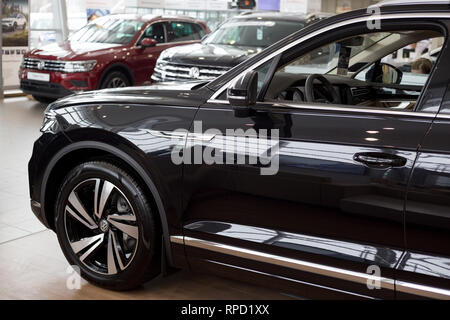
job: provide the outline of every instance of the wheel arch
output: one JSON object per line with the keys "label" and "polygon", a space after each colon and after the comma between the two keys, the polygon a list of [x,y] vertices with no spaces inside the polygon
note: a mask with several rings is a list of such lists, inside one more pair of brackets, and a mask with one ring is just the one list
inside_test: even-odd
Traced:
{"label": "wheel arch", "polygon": [[[50,204],[55,202],[58,185],[58,181],[62,181],[65,176],[57,175],[61,173],[57,168],[67,168],[66,165],[73,163],[80,163],[80,160],[90,160],[101,157],[109,156],[117,160],[126,165],[128,170],[132,170],[136,177],[143,185],[153,201],[156,208],[158,221],[161,227],[161,231],[164,244],[164,254],[167,262],[171,267],[173,264],[170,237],[166,212],[161,196],[151,176],[140,162],[128,153],[118,148],[103,142],[95,141],[78,141],[64,147],[55,154],[51,159],[44,172],[40,189],[41,207],[44,216],[49,226],[54,230],[54,211]],[[55,182],[52,186],[51,182]],[[55,181],[56,176],[58,180]]]}
{"label": "wheel arch", "polygon": [[116,71],[120,71],[121,72],[127,77],[132,87],[135,83],[134,76],[132,71],[130,67],[123,63],[117,62],[110,65],[104,69],[98,82],[97,87],[99,89],[100,89],[102,84],[109,73]]}

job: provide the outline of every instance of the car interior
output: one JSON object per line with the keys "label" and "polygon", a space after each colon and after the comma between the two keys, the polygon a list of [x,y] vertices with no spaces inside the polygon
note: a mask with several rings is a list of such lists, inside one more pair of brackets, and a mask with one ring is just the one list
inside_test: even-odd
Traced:
{"label": "car interior", "polygon": [[[315,49],[282,65],[276,70],[264,96],[264,101],[287,101],[291,103],[328,103],[376,108],[385,108],[393,110],[414,110],[416,103],[437,59],[430,59],[429,51],[439,52],[443,42],[443,37],[439,32],[428,30],[416,31],[378,32],[354,36]],[[412,70],[411,66],[419,59],[430,65],[429,70]],[[422,53],[414,50],[420,42],[425,42],[428,47]]]}

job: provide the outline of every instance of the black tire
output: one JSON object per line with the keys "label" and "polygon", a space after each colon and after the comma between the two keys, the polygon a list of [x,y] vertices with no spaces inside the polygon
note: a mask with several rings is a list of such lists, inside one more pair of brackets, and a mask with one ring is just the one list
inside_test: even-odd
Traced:
{"label": "black tire", "polygon": [[[131,175],[118,167],[108,162],[94,161],[80,164],[69,172],[60,188],[55,207],[55,223],[58,239],[63,252],[68,261],[72,265],[77,265],[80,269],[82,277],[94,284],[109,289],[122,291],[132,289],[155,277],[160,273],[161,261],[159,250],[161,241],[151,206],[143,190]],[[91,179],[103,181],[103,187],[106,182],[112,183],[121,193],[129,203],[135,217],[135,225],[139,231],[133,255],[130,261],[124,269],[118,267],[115,274],[106,274],[93,269],[93,267],[86,264],[86,259],[82,262],[79,256],[90,249],[83,251],[77,255],[72,248],[74,241],[69,240],[68,223],[73,223],[73,218],[65,207],[69,204],[69,196],[76,187]],[[109,246],[112,243],[116,244],[120,242],[111,242],[111,238],[106,239],[106,235],[117,231],[113,231],[114,226],[110,224],[110,231],[104,231],[106,243],[101,243],[91,256],[102,256],[105,249],[108,260],[109,258]],[[118,252],[123,252],[123,246],[114,246],[116,253],[114,260],[114,265],[119,266]],[[108,220],[111,216],[106,208],[102,217],[108,214]],[[108,199],[112,202],[113,196],[108,195]],[[96,232],[102,233],[100,227]],[[99,197],[93,198],[95,203]],[[109,270],[109,259],[107,264]],[[93,213],[92,217],[97,218]]]}
{"label": "black tire", "polygon": [[25,30],[27,25],[27,23],[25,22],[22,27],[22,30]]}
{"label": "black tire", "polygon": [[131,84],[128,78],[122,72],[118,71],[109,72],[101,84],[100,89],[111,88],[127,87],[131,85]]}
{"label": "black tire", "polygon": [[32,95],[35,100],[42,103],[50,103],[55,101],[56,99],[54,98],[42,96],[36,95]]}

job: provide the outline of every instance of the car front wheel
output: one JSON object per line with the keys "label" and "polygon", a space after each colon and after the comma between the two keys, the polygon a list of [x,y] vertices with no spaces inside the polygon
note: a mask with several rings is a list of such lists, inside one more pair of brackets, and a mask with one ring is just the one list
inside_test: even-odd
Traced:
{"label": "car front wheel", "polygon": [[102,83],[101,87],[102,89],[107,88],[117,88],[126,87],[130,86],[130,82],[128,78],[121,72],[117,71],[115,71],[108,74],[105,79]]}
{"label": "car front wheel", "polygon": [[60,189],[56,204],[56,230],[61,248],[70,264],[78,266],[83,277],[94,284],[114,290],[126,290],[134,288],[159,274],[161,265],[158,250],[158,238],[153,211],[145,193],[136,180],[128,173],[111,163],[94,161],[81,164],[76,167],[69,173]]}

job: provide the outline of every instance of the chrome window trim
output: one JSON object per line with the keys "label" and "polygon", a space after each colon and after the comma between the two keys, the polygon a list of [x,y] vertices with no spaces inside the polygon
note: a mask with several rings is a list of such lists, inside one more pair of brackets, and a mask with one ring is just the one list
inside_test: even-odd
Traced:
{"label": "chrome window trim", "polygon": [[450,18],[450,13],[435,12],[437,13],[408,13],[386,14],[379,16],[374,16],[360,17],[345,21],[340,22],[323,28],[316,31],[296,40],[281,48],[257,62],[243,71],[238,75],[226,83],[211,96],[209,100],[216,100],[216,98],[222,94],[224,90],[225,90],[244,73],[250,70],[253,70],[269,60],[302,42],[303,42],[316,36],[335,29],[341,27],[357,23],[366,21],[370,21],[390,19],[413,18]]}
{"label": "chrome window trim", "polygon": [[402,281],[396,281],[393,279],[382,277],[377,277],[373,275],[354,271],[291,258],[281,256],[224,244],[191,237],[185,237],[178,235],[169,237],[171,242],[234,256],[259,262],[266,263],[297,270],[349,281],[366,285],[368,281],[380,281],[381,287],[385,289],[394,290],[405,293],[427,297],[435,299],[450,299],[450,290],[442,289],[424,285]]}
{"label": "chrome window trim", "polygon": [[[407,116],[427,118],[436,118],[436,113],[418,112],[414,112],[398,111],[378,109],[370,109],[353,107],[349,107],[345,106],[341,107],[322,105],[311,105],[303,104],[287,103],[265,102],[257,102],[260,104],[283,108],[284,107],[288,107],[303,110],[329,111],[350,112],[369,114],[392,115]],[[229,101],[225,100],[215,100],[211,99],[207,101],[207,103],[218,104],[224,104],[229,105]],[[442,118],[450,119],[450,114]]]}

